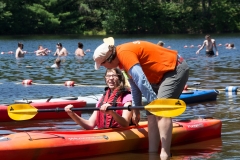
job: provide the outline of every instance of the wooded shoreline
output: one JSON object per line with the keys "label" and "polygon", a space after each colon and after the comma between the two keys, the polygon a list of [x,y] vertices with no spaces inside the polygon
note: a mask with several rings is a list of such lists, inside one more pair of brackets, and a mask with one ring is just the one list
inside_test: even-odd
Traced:
{"label": "wooded shoreline", "polygon": [[215,33],[235,33],[240,32],[240,5],[239,0],[143,0],[112,0],[114,1],[106,0],[39,0],[40,1],[32,0],[27,1],[17,0],[12,1],[6,0],[2,0],[0,3],[0,27],[1,25],[0,35],[18,35],[41,34],[80,34],[84,35],[111,34],[192,34]]}

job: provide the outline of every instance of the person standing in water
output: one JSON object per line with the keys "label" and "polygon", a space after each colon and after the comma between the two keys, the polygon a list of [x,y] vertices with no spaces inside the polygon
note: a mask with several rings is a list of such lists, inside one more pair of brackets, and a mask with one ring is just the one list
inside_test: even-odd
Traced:
{"label": "person standing in water", "polygon": [[228,45],[227,43],[226,49],[233,49],[234,48],[234,44],[233,43],[229,43]]}
{"label": "person standing in water", "polygon": [[206,56],[210,57],[215,55],[213,49],[215,46],[216,54],[217,56],[218,54],[218,52],[215,39],[211,39],[210,35],[206,35],[205,37],[206,41],[205,39],[202,45],[196,53],[196,54],[200,54],[199,53],[206,45]]}
{"label": "person standing in water", "polygon": [[89,52],[90,50],[91,49],[87,49],[84,53],[83,46],[84,45],[80,42],[78,42],[78,47],[75,52],[75,55],[78,56],[84,57],[86,54],[85,52]]}
{"label": "person standing in water", "polygon": [[24,57],[25,52],[22,50],[24,45],[23,44],[19,42],[18,45],[18,49],[17,47],[15,56],[16,58],[20,58]]}
{"label": "person standing in water", "polygon": [[55,61],[55,63],[50,67],[53,68],[60,68],[61,63],[61,59],[58,57]]}
{"label": "person standing in water", "polygon": [[38,50],[36,52],[36,56],[44,56],[48,55],[47,51],[48,49],[47,48],[43,48],[43,46],[41,45],[39,45]]}
{"label": "person standing in water", "polygon": [[57,43],[56,47],[57,49],[55,53],[54,52],[54,56],[67,56],[68,54],[68,52],[65,47],[63,47],[61,43]]}

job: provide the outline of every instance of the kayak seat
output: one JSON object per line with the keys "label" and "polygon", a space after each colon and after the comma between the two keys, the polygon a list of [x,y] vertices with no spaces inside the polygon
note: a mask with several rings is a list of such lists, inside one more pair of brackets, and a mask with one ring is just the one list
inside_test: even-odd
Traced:
{"label": "kayak seat", "polygon": [[182,94],[194,94],[194,91],[190,90],[184,90],[183,89]]}
{"label": "kayak seat", "polygon": [[27,101],[27,100],[23,102],[19,101],[21,102],[14,102],[14,104],[29,104],[33,102],[31,101]]}
{"label": "kayak seat", "polygon": [[78,97],[61,97],[61,99],[68,100],[78,100]]}

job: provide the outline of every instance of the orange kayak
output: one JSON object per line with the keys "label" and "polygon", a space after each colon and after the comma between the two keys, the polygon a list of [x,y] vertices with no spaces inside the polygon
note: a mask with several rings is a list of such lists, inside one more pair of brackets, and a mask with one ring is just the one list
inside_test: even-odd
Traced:
{"label": "orange kayak", "polygon": [[[146,149],[148,148],[148,131],[147,122],[141,122],[138,127],[130,126],[132,127],[97,130],[71,131],[56,131],[34,132],[26,132],[11,134],[0,138],[0,155],[3,160],[14,160],[20,157],[24,157],[24,160],[43,160],[50,159],[59,160],[79,158],[94,156],[113,153]],[[221,128],[222,124],[220,120],[216,119],[196,119],[198,120],[174,121],[173,128],[172,146],[173,146],[206,140],[219,137],[221,136]]]}
{"label": "orange kayak", "polygon": [[[86,106],[86,102],[84,101],[68,100],[70,101],[66,101],[48,102],[40,102],[26,103],[29,104],[32,106],[33,106],[38,109],[48,109],[63,108],[69,104],[71,104],[76,108],[81,108]],[[64,112],[43,112],[45,113],[38,114],[32,118],[30,119],[33,120],[37,120],[56,119],[69,118],[68,114],[67,114]],[[0,122],[9,121],[14,121],[8,115],[7,107],[9,106],[4,105],[0,105]],[[78,111],[76,113],[80,114],[82,113]]]}

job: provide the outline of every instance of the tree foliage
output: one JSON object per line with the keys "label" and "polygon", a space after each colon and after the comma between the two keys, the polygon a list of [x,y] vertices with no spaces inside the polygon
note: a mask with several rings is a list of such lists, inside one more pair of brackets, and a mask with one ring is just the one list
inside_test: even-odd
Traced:
{"label": "tree foliage", "polygon": [[0,0],[0,25],[1,27],[0,34],[9,34],[13,35],[18,34],[82,34],[86,31],[100,31],[104,30],[108,33],[115,34],[143,34],[148,33],[152,34],[175,33],[188,33],[239,32],[240,30],[240,4],[239,0],[130,0],[132,1],[124,0],[13,0]]}

